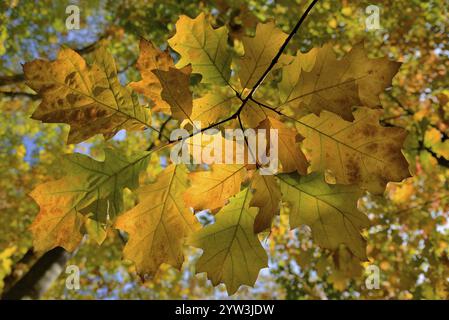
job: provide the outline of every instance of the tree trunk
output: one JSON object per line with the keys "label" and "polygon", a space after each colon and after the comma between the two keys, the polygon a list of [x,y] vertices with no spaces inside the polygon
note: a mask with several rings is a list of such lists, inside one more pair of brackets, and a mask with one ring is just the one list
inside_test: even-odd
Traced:
{"label": "tree trunk", "polygon": [[45,253],[36,261],[25,275],[2,294],[2,300],[36,299],[38,299],[45,293],[56,278],[60,275],[63,270],[65,265],[72,255],[63,249],[64,248],[57,247]]}

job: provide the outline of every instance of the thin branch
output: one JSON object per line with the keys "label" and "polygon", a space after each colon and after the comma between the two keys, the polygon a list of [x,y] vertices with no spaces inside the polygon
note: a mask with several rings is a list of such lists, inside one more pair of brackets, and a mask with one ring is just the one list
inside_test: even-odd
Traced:
{"label": "thin branch", "polygon": [[[166,138],[166,140],[169,140],[169,138],[164,135],[163,136],[163,131],[170,120],[172,120],[172,116],[169,116],[162,124],[159,130],[158,139],[159,140],[161,140],[162,137]],[[147,151],[151,150],[154,146],[155,144],[154,140],[147,149]]]}
{"label": "thin branch", "polygon": [[245,100],[250,99],[269,73],[277,63],[280,57],[287,46],[293,37],[297,32],[302,24],[305,20],[311,10],[318,1],[319,0],[313,0],[311,4],[307,8],[298,21],[280,48],[277,54],[272,60],[270,64],[263,74],[255,84]]}
{"label": "thin branch", "polygon": [[445,195],[445,196],[435,198],[416,205],[405,208],[395,212],[398,214],[406,212],[410,210],[421,209],[434,202],[443,200],[447,198],[449,198],[449,195]]}
{"label": "thin branch", "polygon": [[33,100],[35,100],[39,99],[39,96],[36,94],[31,93],[27,92],[11,91],[0,91],[0,96],[3,95],[7,97],[13,98],[20,97],[24,97],[29,98]]}
{"label": "thin branch", "polygon": [[267,68],[246,97],[242,100],[241,96],[236,92],[237,96],[242,102],[242,103],[238,109],[234,114],[227,118],[209,126],[200,130],[196,131],[192,133],[188,136],[179,138],[175,140],[171,140],[168,142],[172,143],[180,141],[191,137],[197,134],[205,131],[227,122],[234,119],[239,118],[240,114],[244,107],[251,98],[252,101],[252,96],[263,81],[276,64],[285,49],[293,37],[297,32],[304,21],[318,0],[314,0],[307,8],[298,21],[288,36]]}
{"label": "thin branch", "polygon": [[202,128],[201,129],[194,132],[185,137],[181,137],[177,139],[173,140],[169,140],[170,143],[178,142],[182,140],[188,139],[188,138],[192,137],[197,134],[213,128],[229,121],[233,119],[236,119],[239,114],[238,112],[235,113],[229,117],[218,122],[210,125],[208,127]]}
{"label": "thin branch", "polygon": [[[386,92],[387,96],[396,103],[399,107],[405,111],[406,115],[413,116],[414,114],[414,112],[405,106],[397,97],[393,96],[391,92],[387,91]],[[431,123],[429,123],[429,125],[439,131],[442,135],[442,141],[448,140],[449,139],[449,135],[442,131],[435,125]],[[388,120],[388,118],[384,119],[382,120]]]}
{"label": "thin branch", "polygon": [[25,79],[24,74],[16,74],[14,75],[10,75],[0,76],[0,86],[10,85],[13,84],[23,82]]}

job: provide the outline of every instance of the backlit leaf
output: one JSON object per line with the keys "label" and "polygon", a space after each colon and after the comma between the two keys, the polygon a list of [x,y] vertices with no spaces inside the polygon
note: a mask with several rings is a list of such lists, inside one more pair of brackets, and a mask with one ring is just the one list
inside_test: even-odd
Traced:
{"label": "backlit leaf", "polygon": [[163,100],[167,102],[170,107],[171,113],[174,118],[181,121],[187,119],[192,122],[190,116],[192,112],[192,94],[189,88],[190,67],[188,66],[181,70],[170,67],[168,71],[154,70],[153,72],[159,80],[162,87],[161,95]]}
{"label": "backlit leaf", "polygon": [[280,182],[283,200],[290,204],[290,224],[291,228],[296,228],[302,225],[308,225],[312,230],[312,234],[317,243],[326,248],[336,250],[341,243],[347,245],[354,254],[361,259],[366,259],[366,242],[360,233],[363,228],[369,227],[369,221],[367,217],[357,209],[357,202],[363,192],[355,186],[335,185],[330,185],[325,182],[324,175],[320,173],[313,173],[307,176],[300,176],[297,174],[282,174],[278,175]]}
{"label": "backlit leaf", "polygon": [[[353,121],[352,108],[359,106],[374,108],[380,107],[379,94],[391,84],[392,79],[397,72],[401,64],[384,58],[369,59],[361,43],[357,45],[346,55],[338,61],[330,43],[321,48],[312,50],[306,54],[299,54],[293,63],[283,68],[283,78],[279,86],[281,101],[281,106],[290,105],[296,114],[301,115],[312,113],[319,115],[323,109],[339,115],[349,121]],[[309,61],[315,61],[313,67],[309,70],[304,70],[302,59]]]}
{"label": "backlit leaf", "polygon": [[166,263],[180,270],[184,260],[183,245],[185,240],[199,225],[193,213],[183,204],[182,195],[187,187],[187,170],[184,165],[169,165],[157,178],[156,182],[139,188],[140,203],[135,207],[118,218],[116,224],[117,229],[125,231],[129,234],[129,239],[124,249],[124,257],[134,262],[139,273],[154,276],[162,263]]}
{"label": "backlit leaf", "polygon": [[324,111],[319,117],[312,114],[302,118],[297,123],[297,128],[301,135],[305,137],[303,144],[310,153],[312,171],[321,171],[330,170],[336,178],[336,182],[340,184],[358,184],[364,189],[377,194],[383,193],[387,182],[398,182],[410,176],[408,164],[401,151],[402,146],[407,134],[404,129],[393,127],[383,127],[379,125],[380,112],[366,108],[359,108],[354,113],[355,122],[349,122],[332,113]]}
{"label": "backlit leaf", "polygon": [[285,124],[278,120],[270,117],[268,117],[263,121],[261,122],[258,128],[261,129],[265,129],[267,133],[272,129],[277,130],[278,134],[278,156],[283,168],[283,172],[291,172],[296,170],[301,174],[306,174],[308,165],[307,160],[300,148],[298,141],[303,139],[294,128],[288,128]]}
{"label": "backlit leaf", "polygon": [[240,186],[246,175],[245,165],[229,164],[213,164],[211,170],[205,171],[193,172],[188,175],[191,182],[191,186],[184,195],[184,198],[187,205],[197,210],[209,209],[213,212],[223,207],[228,199],[236,194],[240,191]]}
{"label": "backlit leaf", "polygon": [[239,193],[234,197],[230,199],[230,203],[225,206],[216,214],[214,223],[205,227],[194,233],[189,241],[190,245],[202,249],[203,253],[197,263],[197,273],[206,272],[208,277],[215,286],[221,283],[225,284],[229,294],[234,294],[241,285],[253,285],[257,279],[260,269],[267,267],[268,260],[267,255],[260,242],[253,230],[255,217],[258,209],[249,207],[251,195],[250,189],[246,188]]}
{"label": "backlit leaf", "polygon": [[137,189],[138,185],[139,173],[145,170],[148,162],[150,153],[146,152],[138,154],[129,159],[118,154],[111,149],[105,149],[105,159],[102,163],[89,157],[78,153],[67,155],[64,164],[67,175],[58,180],[45,183],[37,186],[30,195],[39,205],[40,211],[31,228],[34,238],[34,245],[38,251],[46,251],[60,245],[70,252],[75,249],[82,237],[80,229],[84,222],[83,214],[90,215],[93,220],[105,222],[113,218],[123,210],[123,188]]}
{"label": "backlit leaf", "polygon": [[150,125],[151,119],[149,109],[139,104],[137,97],[130,89],[121,85],[118,79],[114,58],[101,46],[94,54],[94,64],[89,68],[83,58],[71,49],[61,49],[56,60],[52,62],[41,60],[35,60],[24,65],[24,71],[28,85],[40,94],[42,101],[31,117],[47,123],[68,123],[71,127],[67,143],[79,143],[97,134],[103,134],[106,139],[113,137],[120,129],[135,130],[140,130]]}
{"label": "backlit leaf", "polygon": [[156,75],[152,71],[154,70],[169,71],[169,68],[173,68],[175,67],[173,59],[167,51],[163,51],[156,47],[149,41],[142,39],[140,41],[140,52],[136,67],[140,72],[142,80],[135,82],[131,82],[130,85],[135,91],[144,95],[152,100],[155,104],[153,108],[154,111],[161,111],[170,115],[170,107],[165,100],[161,98],[162,87],[160,82]]}
{"label": "backlit leaf", "polygon": [[204,13],[202,13],[193,19],[183,15],[182,14],[176,24],[176,33],[168,42],[173,49],[179,53],[181,57],[177,64],[179,68],[192,64],[192,73],[198,73],[202,75],[202,82],[220,85],[227,85],[229,82],[231,71],[230,67],[232,56],[227,44],[228,32],[225,26],[214,30],[207,21]]}
{"label": "backlit leaf", "polygon": [[[263,74],[272,61],[288,35],[277,28],[274,22],[269,22],[264,24],[261,23],[257,25],[256,32],[254,37],[244,37],[242,41],[244,46],[245,54],[240,60],[240,67],[239,76],[242,87],[251,89]],[[275,69],[291,61],[287,56],[282,55],[275,67]]]}
{"label": "backlit leaf", "polygon": [[254,177],[251,185],[254,190],[254,194],[250,203],[250,207],[259,207],[259,212],[256,217],[254,225],[254,232],[258,233],[270,228],[274,216],[279,213],[281,197],[281,192],[274,175],[260,175],[257,170]]}

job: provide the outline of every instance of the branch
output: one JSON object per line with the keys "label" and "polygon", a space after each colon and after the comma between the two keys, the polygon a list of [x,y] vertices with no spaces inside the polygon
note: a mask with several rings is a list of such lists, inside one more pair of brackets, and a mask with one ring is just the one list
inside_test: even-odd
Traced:
{"label": "branch", "polygon": [[0,86],[9,85],[22,82],[25,80],[24,74],[14,74],[16,75],[4,76],[0,76]]}
{"label": "branch", "polygon": [[290,41],[297,32],[302,24],[305,20],[311,10],[318,1],[319,0],[313,0],[311,4],[307,8],[294,27],[280,48],[277,54],[272,60],[270,64],[263,74],[256,83],[250,92],[245,100],[251,98],[254,93],[275,65]]}
{"label": "branch", "polygon": [[0,96],[4,95],[4,96],[12,98],[20,97],[24,97],[29,98],[33,100],[35,100],[39,99],[39,96],[36,94],[31,93],[27,92],[11,91],[0,91]]}
{"label": "branch", "polygon": [[[159,140],[161,140],[162,137],[167,138],[165,139],[169,140],[169,138],[164,136],[163,131],[170,120],[172,120],[172,116],[169,116],[162,124],[159,130],[158,139]],[[149,151],[154,147],[155,143],[154,140],[147,149],[147,151]]]}
{"label": "branch", "polygon": [[449,198],[449,195],[445,195],[445,196],[435,198],[424,202],[419,204],[408,207],[400,210],[395,213],[398,214],[406,212],[410,210],[419,209],[421,209],[432,203],[436,201],[440,201]]}
{"label": "branch", "polygon": [[[389,96],[400,108],[404,110],[406,114],[405,115],[409,115],[410,116],[414,115],[414,112],[406,107],[399,99],[391,94],[391,92],[387,91],[386,92],[387,96]],[[437,130],[442,134],[442,141],[448,140],[449,138],[449,137],[446,133],[442,131],[435,125],[431,123],[428,125]],[[397,118],[404,115],[399,115],[401,116],[396,116],[395,118]],[[384,119],[382,120],[388,120],[388,118]],[[389,117],[392,118],[394,119],[394,117]]]}
{"label": "branch", "polygon": [[[430,148],[422,146],[423,147],[419,150],[425,150],[431,154],[437,161],[439,165],[444,167],[449,168],[449,160],[448,160],[441,156],[439,156],[433,151]],[[303,125],[305,125],[304,123],[298,120],[283,113],[275,108],[260,102],[254,99],[250,99],[256,103],[260,106],[270,110],[276,113],[281,116],[288,118]],[[392,124],[384,121],[384,123],[390,126],[395,126]],[[441,134],[445,135],[444,133]]]}
{"label": "branch", "polygon": [[242,101],[241,105],[235,113],[229,117],[205,128],[197,131],[184,138],[180,138],[175,140],[169,140],[169,143],[177,142],[191,137],[197,134],[237,118],[240,120],[240,114],[246,104],[249,100],[253,100],[252,96],[263,81],[276,64],[278,60],[289,43],[293,37],[297,32],[304,21],[318,0],[313,0],[311,4],[307,8],[298,21],[288,36],[267,68],[262,75],[257,81],[247,96],[242,100],[241,96],[236,92],[236,97]]}

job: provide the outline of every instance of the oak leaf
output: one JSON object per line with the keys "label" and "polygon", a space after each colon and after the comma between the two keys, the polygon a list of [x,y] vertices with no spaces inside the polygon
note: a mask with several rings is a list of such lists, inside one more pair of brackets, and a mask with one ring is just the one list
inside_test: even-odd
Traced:
{"label": "oak leaf", "polygon": [[369,221],[367,217],[357,209],[357,202],[363,192],[355,186],[337,185],[333,185],[327,184],[322,173],[313,173],[307,176],[300,176],[296,173],[292,174],[282,174],[278,175],[280,182],[282,194],[282,199],[290,204],[290,224],[291,228],[296,228],[302,225],[308,225],[312,230],[312,234],[314,239],[317,243],[325,248],[336,250],[340,244],[345,244],[358,257],[363,260],[366,260],[366,242],[361,234],[361,230],[369,226]]}
{"label": "oak leaf", "polygon": [[184,195],[185,204],[196,210],[201,210],[208,209],[214,212],[223,207],[228,199],[236,194],[240,191],[241,185],[246,176],[246,172],[245,165],[229,164],[215,164],[211,166],[211,170],[194,172],[190,173],[189,178],[191,182],[191,187],[187,189]]}
{"label": "oak leaf", "polygon": [[153,70],[153,72],[159,80],[162,87],[161,96],[163,100],[167,102],[170,107],[171,114],[173,118],[181,121],[186,120],[192,121],[191,116],[193,103],[192,100],[192,94],[189,88],[190,74],[191,66],[187,66],[180,70],[170,67],[168,71],[158,70],[159,69]]}
{"label": "oak leaf", "polygon": [[170,115],[170,107],[167,103],[161,96],[162,86],[158,78],[152,71],[155,70],[167,71],[175,66],[173,59],[167,50],[163,51],[156,47],[151,42],[141,38],[139,46],[140,52],[136,66],[140,73],[142,79],[137,82],[131,82],[130,86],[137,92],[144,95],[153,101],[154,105],[153,110],[156,112],[160,111]]}
{"label": "oak leaf", "polygon": [[[287,35],[283,31],[276,27],[275,22],[268,22],[267,24],[259,23],[256,28],[255,37],[249,37],[246,36],[242,39],[245,55],[240,58],[240,66],[239,75],[242,88],[247,88],[251,90],[270,64],[287,37]],[[292,59],[286,55],[282,55],[275,66],[274,70],[279,68],[286,64],[290,63]]]}
{"label": "oak leaf", "polygon": [[176,23],[176,34],[168,40],[169,45],[182,56],[177,64],[178,69],[190,64],[192,65],[192,72],[202,74],[202,83],[210,83],[220,85],[228,85],[231,74],[230,66],[232,58],[231,52],[227,45],[228,31],[226,27],[221,27],[217,29],[213,29],[207,21],[204,13],[202,13],[195,18],[191,19],[183,14]]}
{"label": "oak leaf", "polygon": [[188,242],[192,246],[203,249],[203,253],[197,263],[197,273],[205,272],[214,285],[221,283],[225,284],[229,294],[234,294],[241,285],[253,285],[257,279],[260,269],[267,267],[268,260],[267,255],[260,242],[253,230],[255,217],[258,209],[249,207],[251,199],[251,192],[249,188],[246,188],[229,200],[231,201],[215,215],[215,222],[201,229],[192,235]]}
{"label": "oak leaf", "polygon": [[355,120],[351,122],[345,121],[335,114],[325,111],[318,117],[312,114],[302,118],[296,123],[298,131],[305,137],[303,145],[310,153],[312,171],[323,171],[330,170],[339,184],[358,184],[364,189],[376,194],[383,193],[388,182],[398,182],[410,176],[407,162],[401,151],[402,146],[407,134],[405,129],[394,127],[383,127],[379,125],[380,111],[366,108],[359,108],[354,113]]}
{"label": "oak leaf", "polygon": [[259,207],[259,212],[255,219],[254,228],[254,232],[259,233],[270,228],[274,216],[279,213],[281,198],[281,192],[274,175],[262,175],[257,171],[254,175],[251,186],[254,190],[254,194],[249,205],[252,207]]}
{"label": "oak leaf", "polygon": [[185,240],[199,225],[193,213],[183,204],[182,195],[187,188],[187,170],[184,165],[171,165],[158,175],[157,180],[153,183],[142,187],[138,190],[140,202],[137,206],[120,216],[116,222],[116,228],[129,233],[129,239],[124,249],[124,257],[134,262],[139,273],[154,276],[162,263],[166,263],[180,270],[184,260],[183,247]]}
{"label": "oak leaf", "polygon": [[39,205],[40,211],[31,227],[34,239],[34,245],[37,251],[47,251],[57,246],[64,247],[67,251],[72,251],[76,248],[82,237],[80,229],[84,222],[83,214],[90,215],[93,220],[104,222],[113,218],[123,210],[123,188],[136,189],[138,185],[139,175],[147,166],[150,153],[144,152],[129,158],[122,157],[111,149],[105,149],[105,160],[100,162],[84,155],[75,153],[66,156],[64,160],[64,168],[68,175],[60,179],[39,185],[29,194]]}
{"label": "oak leaf", "polygon": [[214,92],[210,92],[199,98],[193,100],[193,107],[191,117],[192,121],[199,121],[203,127],[211,125],[218,122],[222,118],[229,115],[231,110],[232,102],[236,96],[227,94],[221,91],[215,90]]}
{"label": "oak leaf", "polygon": [[[384,58],[369,59],[362,44],[355,45],[347,55],[338,61],[330,43],[321,48],[312,50],[306,54],[298,54],[294,62],[283,68],[283,77],[279,87],[281,102],[281,106],[290,106],[296,114],[303,115],[310,113],[320,114],[323,109],[340,115],[344,120],[353,121],[352,107],[365,106],[371,108],[381,108],[379,96],[385,88],[391,85],[392,79],[397,72],[401,64]],[[308,69],[304,71],[304,65]],[[307,63],[300,61],[304,59]],[[311,62],[314,62],[311,69]]]}
{"label": "oak leaf", "polygon": [[308,163],[306,158],[299,146],[298,142],[304,138],[298,134],[297,130],[293,128],[288,128],[284,123],[274,118],[268,117],[258,125],[258,129],[265,129],[268,137],[272,137],[269,134],[270,128],[278,131],[278,156],[283,168],[283,172],[292,172],[296,170],[299,173],[305,175],[307,172]]}
{"label": "oak leaf", "polygon": [[129,88],[122,86],[118,80],[116,66],[113,58],[103,46],[94,52],[94,63],[89,68],[84,59],[74,51],[70,49],[61,49],[55,61],[35,60],[24,65],[24,73],[28,85],[42,97],[42,101],[31,117],[47,123],[68,123],[71,127],[67,143],[79,143],[97,134],[103,134],[106,139],[111,138],[121,129],[134,130],[141,130],[152,123],[149,109],[139,104],[136,94]]}

